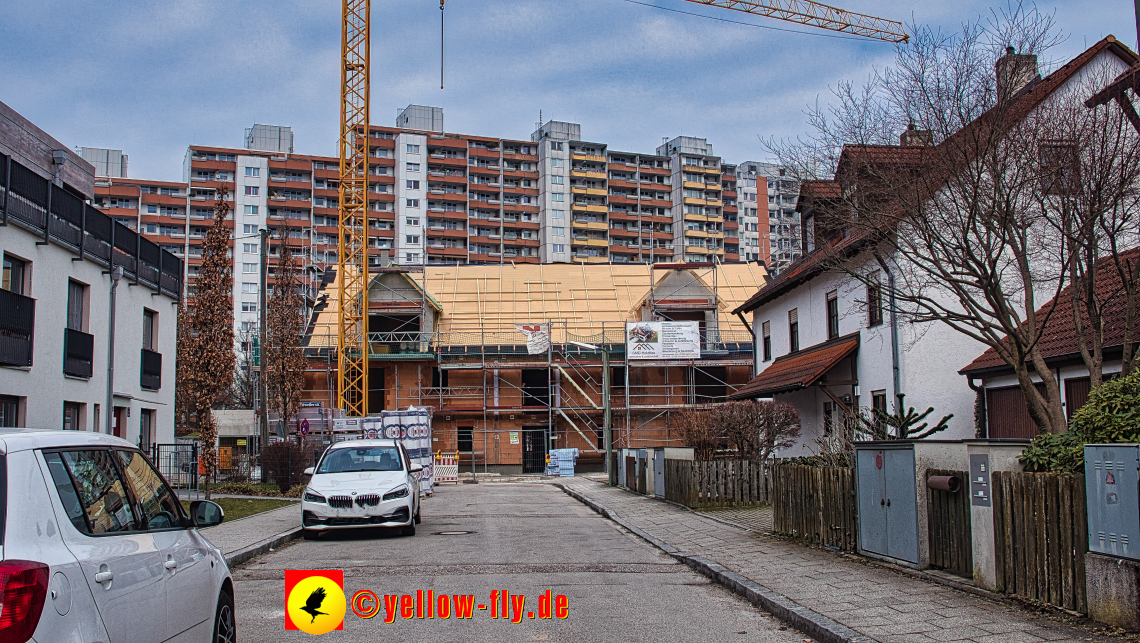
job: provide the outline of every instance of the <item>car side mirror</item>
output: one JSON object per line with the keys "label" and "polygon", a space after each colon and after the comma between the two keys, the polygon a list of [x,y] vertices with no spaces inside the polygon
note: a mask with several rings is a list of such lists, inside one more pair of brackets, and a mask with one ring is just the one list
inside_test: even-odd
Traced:
{"label": "car side mirror", "polygon": [[418,473],[423,471],[424,467],[417,463],[412,463],[409,469],[409,472],[414,473]]}
{"label": "car side mirror", "polygon": [[220,505],[211,501],[193,501],[190,505],[190,515],[193,526],[199,528],[204,528],[214,526],[223,522],[224,518],[224,511]]}
{"label": "car side mirror", "polygon": [[303,470],[303,475],[310,476],[314,475],[315,468],[313,467],[308,467]]}

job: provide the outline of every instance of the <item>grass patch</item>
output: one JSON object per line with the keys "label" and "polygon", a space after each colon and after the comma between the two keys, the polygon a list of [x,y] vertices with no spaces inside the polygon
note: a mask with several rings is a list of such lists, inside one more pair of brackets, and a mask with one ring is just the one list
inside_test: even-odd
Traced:
{"label": "grass patch", "polygon": [[[274,499],[258,499],[216,498],[212,500],[221,506],[225,515],[225,523],[241,518],[295,504],[293,501]],[[190,501],[182,500],[183,507],[189,513]]]}

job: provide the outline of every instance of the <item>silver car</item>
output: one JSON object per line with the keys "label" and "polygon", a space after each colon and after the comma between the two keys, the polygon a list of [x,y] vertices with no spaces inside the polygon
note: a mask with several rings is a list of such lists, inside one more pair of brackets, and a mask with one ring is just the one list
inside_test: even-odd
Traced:
{"label": "silver car", "polygon": [[392,439],[365,439],[335,443],[326,450],[316,467],[307,468],[304,474],[312,476],[302,498],[302,522],[305,539],[314,539],[323,531],[369,527],[397,527],[406,535],[415,535],[415,527],[420,521],[420,505],[418,475],[424,468],[412,462],[402,444]]}
{"label": "silver car", "polygon": [[195,528],[216,525],[224,519],[222,509],[213,502],[194,502],[188,516],[176,496],[143,454],[125,440],[99,433],[0,428],[0,602],[3,606],[0,640],[14,643],[207,641],[230,642],[235,640],[232,580],[223,553],[201,536]]}

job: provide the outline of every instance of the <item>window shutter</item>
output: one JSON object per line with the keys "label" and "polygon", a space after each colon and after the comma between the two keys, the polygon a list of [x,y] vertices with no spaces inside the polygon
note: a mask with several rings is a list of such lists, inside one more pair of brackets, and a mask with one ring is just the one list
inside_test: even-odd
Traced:
{"label": "window shutter", "polygon": [[798,323],[798,309],[793,309],[789,311],[789,323]]}

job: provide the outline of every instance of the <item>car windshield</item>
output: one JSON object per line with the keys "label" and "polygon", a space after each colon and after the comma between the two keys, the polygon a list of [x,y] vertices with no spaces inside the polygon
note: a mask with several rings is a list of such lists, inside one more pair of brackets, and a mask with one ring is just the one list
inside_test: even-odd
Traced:
{"label": "car windshield", "polygon": [[322,459],[317,474],[326,473],[361,472],[368,471],[399,471],[403,470],[398,448],[393,446],[369,446],[368,447],[338,448],[332,450]]}

